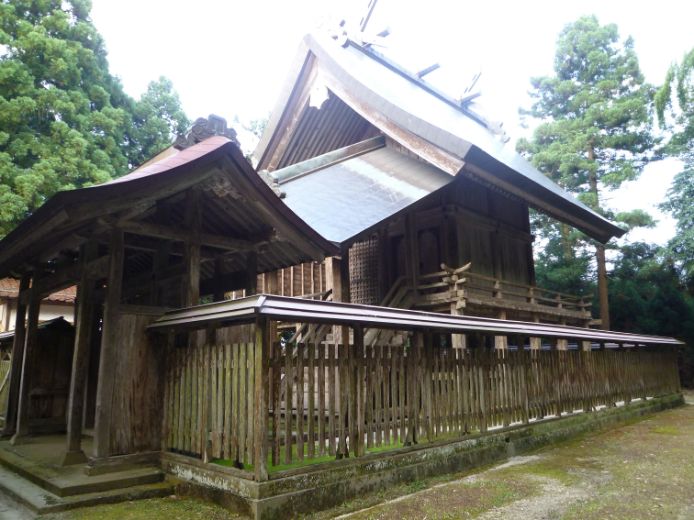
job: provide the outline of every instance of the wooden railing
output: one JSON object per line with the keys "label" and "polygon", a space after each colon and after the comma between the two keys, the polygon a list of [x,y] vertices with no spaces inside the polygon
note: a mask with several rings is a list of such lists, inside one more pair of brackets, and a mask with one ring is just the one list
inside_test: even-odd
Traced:
{"label": "wooden railing", "polygon": [[441,264],[441,271],[419,276],[417,307],[441,310],[447,305],[462,311],[469,305],[499,310],[516,311],[542,315],[550,315],[573,322],[585,324],[591,320],[591,304],[582,297],[545,289],[536,286],[513,282],[472,272],[470,263],[456,269]]}
{"label": "wooden railing", "polygon": [[[438,348],[409,348],[382,346],[356,348],[352,345],[300,344],[283,350],[278,343],[273,346],[267,375],[269,400],[267,441],[270,467],[327,456],[360,456],[372,448],[393,447],[457,437],[555,416],[678,391],[675,354],[636,349],[588,351],[528,350],[481,350]],[[191,349],[176,349],[171,353],[165,393],[165,449],[200,457],[229,460],[236,465],[254,465],[254,395],[253,344],[207,345]]]}
{"label": "wooden railing", "polygon": [[[294,300],[297,311],[309,316],[311,309],[320,309],[315,326],[331,326],[340,331],[331,342],[305,342],[283,345],[274,337],[267,317],[257,319],[254,341],[230,344],[189,341],[185,346],[167,346],[162,449],[246,469],[248,478],[265,479],[270,472],[291,468],[293,464],[364,455],[371,450],[393,449],[414,444],[457,439],[466,435],[598,408],[680,391],[674,339],[660,347],[638,338],[629,346],[631,336],[568,327],[516,324],[522,335],[509,335],[508,349],[491,349],[503,320],[483,320],[477,326],[474,318],[457,317],[452,321],[470,319],[468,349],[450,348],[440,330],[423,328],[420,319],[436,319],[437,315],[386,309],[407,341],[403,344],[365,344],[368,322],[327,320],[324,313],[335,317],[334,308],[352,308],[348,305]],[[179,312],[183,319],[198,319],[195,308]],[[399,315],[412,316],[414,328],[403,327]],[[372,319],[374,315],[357,305],[354,311]],[[220,321],[220,313],[207,306],[204,311]],[[279,317],[292,313],[275,308]],[[388,327],[388,316],[377,325]],[[232,311],[230,320],[240,315],[240,310]],[[545,338],[539,343],[531,343],[530,338]],[[178,317],[175,326],[186,325]],[[606,337],[615,337],[613,345]]]}

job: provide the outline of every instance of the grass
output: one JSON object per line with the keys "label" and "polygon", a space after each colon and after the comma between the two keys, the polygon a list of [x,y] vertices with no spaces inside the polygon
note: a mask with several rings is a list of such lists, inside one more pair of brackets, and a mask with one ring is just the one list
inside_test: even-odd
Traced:
{"label": "grass", "polygon": [[[329,462],[337,460],[335,455],[331,455],[315,456],[311,459],[306,456],[307,450],[305,450],[303,460],[299,459],[296,445],[292,445],[292,450],[291,455],[292,462],[288,464],[282,463],[275,465],[272,464],[272,453],[268,454],[267,461],[268,473],[273,473],[305,467],[317,464]],[[383,443],[381,446],[376,446],[366,449],[367,454],[384,452],[404,447],[404,444],[400,442],[395,442],[388,444]],[[226,467],[237,467],[232,459],[214,459],[212,463]],[[251,464],[243,464],[243,470],[252,472],[255,467]],[[284,460],[285,451],[280,449],[280,461]]]}
{"label": "grass", "polygon": [[71,511],[43,516],[41,520],[228,520],[245,518],[214,504],[191,498],[169,497],[165,498],[150,499],[77,509]]}

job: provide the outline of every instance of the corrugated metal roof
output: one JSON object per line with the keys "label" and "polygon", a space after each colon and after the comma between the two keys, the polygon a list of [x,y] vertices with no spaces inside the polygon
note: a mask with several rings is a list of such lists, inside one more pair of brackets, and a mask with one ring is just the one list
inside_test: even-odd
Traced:
{"label": "corrugated metal roof", "polygon": [[674,338],[608,331],[559,325],[427,312],[367,305],[350,304],[261,294],[245,298],[197,306],[168,312],[147,328],[154,330],[165,330],[175,328],[203,329],[213,322],[216,326],[226,326],[236,323],[247,323],[260,316],[289,322],[339,324],[352,325],[357,323],[372,327],[403,330],[430,329],[456,333],[479,332],[512,336],[516,335],[546,338],[557,338],[646,345],[683,345]]}
{"label": "corrugated metal roof", "polygon": [[310,168],[313,160],[290,167],[295,175],[283,180],[284,170],[277,170],[271,174],[280,180],[281,189],[287,194],[283,201],[307,223],[327,239],[341,243],[370,228],[453,181],[453,177],[434,167],[382,145],[365,153],[301,174],[302,164]]}

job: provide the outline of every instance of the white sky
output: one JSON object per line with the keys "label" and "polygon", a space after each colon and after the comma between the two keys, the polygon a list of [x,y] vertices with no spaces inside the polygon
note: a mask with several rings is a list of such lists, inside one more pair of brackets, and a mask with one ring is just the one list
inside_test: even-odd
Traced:
{"label": "white sky", "polygon": [[[610,0],[557,1],[511,1],[379,0],[368,29],[391,28],[384,53],[414,71],[438,61],[442,68],[426,78],[453,96],[460,94],[476,72],[483,71],[478,86],[483,93],[481,101],[487,116],[502,121],[513,140],[526,131],[519,127],[518,107],[529,106],[529,77],[552,74],[555,39],[562,28],[582,15],[595,14],[601,23],[617,23],[622,39],[631,34],[646,80],[659,85],[671,63],[680,60],[686,51],[694,46],[694,3],[678,0],[653,2]],[[247,1],[195,0],[93,0],[92,20],[106,41],[111,72],[120,77],[128,94],[138,97],[149,81],[163,74],[172,80],[190,119],[215,113],[231,121],[235,115],[245,121],[269,115],[302,36],[320,25],[329,25],[343,17],[358,21],[367,2],[363,0],[255,0]],[[675,161],[650,164],[641,179],[606,197],[606,202],[621,210],[637,207],[647,209],[661,201],[678,166]],[[672,220],[657,214],[660,224],[657,229],[633,232],[631,238],[664,243],[674,231]]]}

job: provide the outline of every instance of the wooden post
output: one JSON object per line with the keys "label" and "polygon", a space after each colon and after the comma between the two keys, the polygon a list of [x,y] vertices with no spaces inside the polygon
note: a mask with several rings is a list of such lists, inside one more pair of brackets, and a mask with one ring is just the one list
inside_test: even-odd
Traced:
{"label": "wooden post", "polygon": [[365,455],[364,445],[365,425],[365,399],[363,393],[365,389],[362,382],[364,378],[364,332],[362,324],[354,324],[353,329],[354,344],[353,346],[356,359],[356,389],[355,398],[358,394],[358,401],[356,409],[356,438],[354,444],[355,448],[354,450],[356,457]]}
{"label": "wooden post", "polygon": [[199,282],[200,284],[200,275],[201,245],[199,240],[202,223],[202,209],[200,203],[200,192],[195,189],[191,189],[186,192],[185,221],[185,225],[189,232],[189,236],[184,245],[184,257],[183,261],[185,270],[184,279],[182,286],[182,303],[184,307],[192,306],[199,303],[200,293]]}
{"label": "wooden post", "polygon": [[[20,281],[15,324],[15,335],[13,340],[7,408],[4,427],[2,434],[4,436],[14,434],[16,427],[16,421],[18,405],[18,400],[24,352],[24,346],[26,327],[26,302],[24,301],[23,296],[29,288],[30,276],[25,273]],[[10,312],[8,304],[8,314]]]}
{"label": "wooden post", "polygon": [[91,339],[93,327],[94,307],[93,297],[95,281],[89,277],[86,268],[86,263],[96,255],[96,243],[91,243],[87,246],[82,247],[81,252],[82,273],[78,289],[76,313],[76,327],[67,415],[67,434],[66,451],[61,465],[68,465],[86,462],[87,458],[81,448],[81,442],[86,381],[89,363]]}
{"label": "wooden post", "polygon": [[124,241],[123,230],[113,229],[111,233],[109,250],[110,262],[104,310],[96,402],[94,437],[94,457],[99,458],[110,456],[110,441],[112,410],[112,399],[116,376],[114,369],[118,348],[118,340],[121,333],[118,326],[119,308],[121,302],[124,255]]}
{"label": "wooden post", "polygon": [[35,276],[30,293],[30,299],[28,315],[28,319],[22,359],[21,372],[21,378],[19,386],[15,433],[11,440],[11,444],[20,444],[29,432],[29,393],[31,382],[31,376],[32,364],[37,343],[38,327],[41,301],[41,297],[38,291],[36,278]]}
{"label": "wooden post", "polygon": [[[507,336],[495,336],[494,339],[496,349],[507,349],[508,345],[508,340]],[[507,315],[506,310],[500,310],[497,317],[502,320],[507,320]]]}
{"label": "wooden post", "polygon": [[255,379],[254,394],[255,399],[254,414],[254,468],[256,481],[264,481],[268,480],[267,461],[267,432],[268,402],[267,398],[268,388],[268,363],[270,344],[270,327],[268,318],[258,318],[255,323],[254,368]]}

